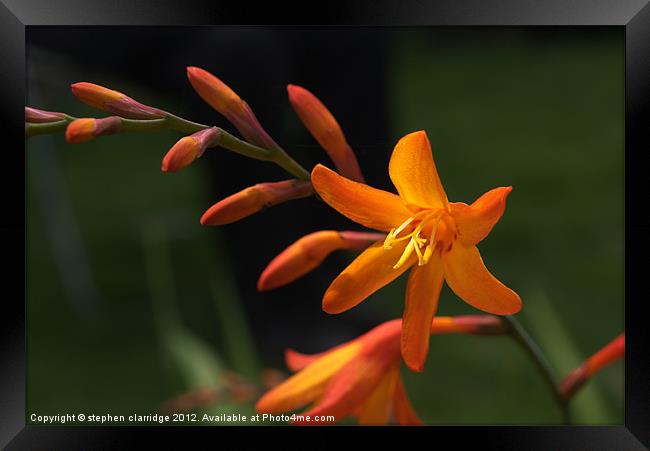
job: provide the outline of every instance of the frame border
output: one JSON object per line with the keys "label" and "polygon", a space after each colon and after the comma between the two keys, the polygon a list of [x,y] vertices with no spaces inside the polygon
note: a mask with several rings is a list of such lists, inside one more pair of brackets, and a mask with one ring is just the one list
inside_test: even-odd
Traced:
{"label": "frame border", "polygon": [[[647,363],[650,357],[643,291],[648,263],[641,263],[650,244],[650,209],[646,208],[648,189],[644,151],[650,150],[648,127],[650,123],[650,6],[647,0],[501,0],[489,2],[482,0],[441,0],[426,2],[409,0],[398,3],[385,0],[361,3],[333,3],[313,14],[309,8],[290,10],[294,15],[286,16],[275,4],[251,9],[248,5],[204,0],[186,0],[182,3],[169,0],[114,0],[110,2],[79,0],[0,0],[0,51],[3,63],[0,67],[0,125],[3,129],[3,161],[8,168],[0,179],[0,189],[6,193],[0,230],[4,253],[3,287],[12,287],[19,296],[5,296],[0,337],[0,446],[10,445],[7,449],[81,449],[152,445],[152,427],[65,427],[25,426],[26,363],[25,348],[25,306],[15,299],[26,296],[25,160],[18,150],[24,146],[24,112],[26,63],[25,44],[26,27],[46,25],[224,25],[230,23],[269,25],[270,17],[275,17],[279,24],[412,26],[461,25],[616,25],[625,27],[625,295],[626,301],[625,426],[435,427],[435,439],[490,449],[540,449],[640,450],[650,446],[650,372]],[[158,441],[174,440],[183,445],[214,437],[214,433],[236,431],[238,427],[203,428],[166,426],[153,429]],[[293,436],[323,439],[322,427],[292,429]],[[405,428],[373,428],[372,435],[380,439]],[[431,428],[413,428],[409,433],[429,435]],[[285,428],[266,427],[264,431],[274,436]],[[349,432],[354,428],[329,428],[328,433],[344,430]],[[358,427],[354,429],[366,433],[369,427]]]}

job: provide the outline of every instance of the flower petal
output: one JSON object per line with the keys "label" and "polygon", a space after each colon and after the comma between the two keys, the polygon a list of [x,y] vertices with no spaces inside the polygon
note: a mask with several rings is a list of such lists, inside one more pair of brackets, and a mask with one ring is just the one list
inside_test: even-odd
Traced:
{"label": "flower petal", "polygon": [[314,400],[322,394],[330,378],[358,354],[361,347],[358,343],[353,342],[327,354],[309,365],[282,383],[263,395],[256,404],[257,413],[279,413],[291,411],[303,406]]}
{"label": "flower petal", "polygon": [[364,404],[381,382],[387,371],[394,362],[386,359],[369,358],[365,355],[360,355],[347,363],[331,380],[327,386],[320,402],[311,409],[305,412],[304,415],[312,417],[316,415],[334,415],[334,421],[338,421],[351,414]]}
{"label": "flower petal", "polygon": [[503,315],[509,315],[518,312],[521,308],[521,300],[519,295],[495,278],[486,268],[476,246],[464,244],[457,240],[450,251],[443,254],[445,278],[452,290],[463,300],[473,306],[488,313]]}
{"label": "flower petal", "polygon": [[451,213],[456,222],[459,234],[459,239],[468,244],[476,244],[485,238],[502,216],[505,209],[506,199],[509,194],[512,190],[512,187],[499,187],[487,192],[470,205],[462,203],[450,203]]}
{"label": "flower petal", "polygon": [[367,185],[350,180],[319,164],[312,170],[311,179],[314,187],[322,199],[332,207],[350,219],[369,228],[385,231],[389,231],[393,228],[398,226],[413,214],[406,206],[400,197],[391,193],[373,188]]}
{"label": "flower petal", "polygon": [[437,308],[440,293],[444,279],[444,272],[440,255],[437,251],[432,256],[430,260],[426,265],[413,267],[408,280],[401,338],[401,348],[403,357],[408,367],[412,370],[418,372],[422,372],[428,353],[432,320]]}
{"label": "flower petal", "polygon": [[402,274],[417,259],[415,253],[410,256],[408,261],[398,269],[393,268],[406,248],[406,242],[394,243],[392,249],[384,249],[383,241],[379,241],[364,251],[334,280],[327,290],[323,298],[323,310],[328,313],[340,313],[357,305],[377,290],[386,285]]}
{"label": "flower petal", "polygon": [[332,348],[326,351],[314,354],[306,354],[300,353],[292,349],[285,349],[285,362],[287,366],[291,371],[295,372],[299,371],[303,369],[315,361],[336,350],[342,347],[347,345],[347,343]]}
{"label": "flower petal", "polygon": [[403,425],[421,425],[422,422],[417,415],[411,404],[403,384],[401,377],[397,381],[393,396],[393,414],[398,424]]}
{"label": "flower petal", "polygon": [[391,399],[394,392],[399,374],[399,366],[395,365],[383,378],[379,385],[366,401],[359,415],[358,424],[363,425],[383,425],[388,423],[391,409]]}
{"label": "flower petal", "polygon": [[408,204],[428,208],[446,208],[448,203],[446,194],[438,175],[432,155],[429,141],[425,131],[419,131],[407,135],[398,142],[392,154],[389,165],[389,174],[392,181],[403,200]]}

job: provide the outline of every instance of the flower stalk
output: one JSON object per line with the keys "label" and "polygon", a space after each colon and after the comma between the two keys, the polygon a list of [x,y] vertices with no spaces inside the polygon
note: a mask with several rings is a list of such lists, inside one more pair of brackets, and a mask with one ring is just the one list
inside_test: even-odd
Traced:
{"label": "flower stalk", "polygon": [[552,393],[555,400],[561,412],[564,424],[571,425],[571,419],[569,410],[568,401],[562,394],[559,387],[555,373],[547,359],[540,348],[517,319],[510,315],[506,315],[501,318],[508,327],[508,333],[524,350],[534,363]]}

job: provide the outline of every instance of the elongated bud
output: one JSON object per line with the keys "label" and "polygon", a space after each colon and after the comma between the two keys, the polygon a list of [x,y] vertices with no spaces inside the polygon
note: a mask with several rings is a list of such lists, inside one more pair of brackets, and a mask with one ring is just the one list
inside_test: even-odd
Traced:
{"label": "elongated bud", "polygon": [[65,114],[58,112],[53,112],[41,110],[25,106],[25,122],[32,123],[40,123],[57,122],[65,119],[66,118]]}
{"label": "elongated bud", "polygon": [[375,242],[385,239],[385,234],[343,231],[342,232],[326,230],[312,233],[301,238],[292,244],[270,262],[263,272],[258,281],[257,287],[258,291],[268,291],[290,283],[310,272],[321,264],[329,254],[337,250],[345,249],[354,250],[363,250]]}
{"label": "elongated bud", "polygon": [[153,119],[166,117],[166,112],[140,103],[120,92],[87,82],[79,82],[71,85],[72,92],[79,100],[88,105],[95,108],[113,113],[122,117],[132,119]]}
{"label": "elongated bud", "polygon": [[326,151],[334,163],[340,174],[355,181],[364,182],[363,176],[354,152],[348,144],[339,124],[331,113],[320,100],[305,88],[289,84],[287,88],[290,102],[302,122],[312,135]]}
{"label": "elongated bud", "polygon": [[213,127],[202,130],[191,135],[181,138],[168,152],[163,159],[162,168],[162,172],[175,172],[189,165],[195,160],[202,156],[206,149],[217,145],[221,136],[220,129]]}
{"label": "elongated bud", "polygon": [[621,334],[608,344],[586,360],[582,365],[572,370],[560,384],[560,391],[565,399],[569,399],[596,373],[604,367],[623,357],[625,353],[625,335]]}
{"label": "elongated bud", "polygon": [[203,100],[228,119],[237,129],[248,142],[267,149],[277,147],[277,145],[260,124],[252,110],[245,101],[240,98],[237,94],[218,78],[210,73],[200,68],[189,66],[187,70],[188,79],[195,90]]}
{"label": "elongated bud", "polygon": [[257,184],[225,198],[208,209],[201,218],[201,225],[223,225],[235,222],[268,207],[290,200],[310,196],[313,192],[313,188],[310,182],[302,181],[293,179],[279,182],[263,183]]}
{"label": "elongated bud", "polygon": [[76,144],[86,142],[91,140],[98,136],[114,134],[120,131],[122,124],[121,118],[114,116],[98,119],[92,118],[85,118],[77,119],[70,123],[66,130],[66,138],[67,142]]}
{"label": "elongated bud", "polygon": [[464,315],[466,316],[446,317],[435,317],[432,322],[431,329],[431,334],[460,333],[478,335],[501,335],[507,332],[507,328],[502,320],[496,316],[486,315]]}

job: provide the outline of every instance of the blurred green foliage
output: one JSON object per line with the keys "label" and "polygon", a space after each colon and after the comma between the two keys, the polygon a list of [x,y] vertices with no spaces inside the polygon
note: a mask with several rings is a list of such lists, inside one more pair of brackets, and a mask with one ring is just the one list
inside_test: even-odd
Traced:
{"label": "blurred green foliage", "polygon": [[[519,316],[560,374],[564,374],[623,330],[623,33],[614,29],[568,39],[534,39],[522,29],[494,29],[493,39],[458,39],[457,28],[392,30],[389,51],[390,136],[395,140],[409,132],[425,128],[431,141],[438,169],[451,201],[470,202],[492,187],[513,185],[504,217],[480,247],[489,270],[520,293],[525,307]],[[107,137],[79,146],[67,145],[61,136],[35,138],[27,144],[27,219],[28,411],[49,414],[72,412],[124,414],[155,412],[163,402],[193,387],[221,384],[220,371],[227,367],[255,381],[262,362],[280,362],[281,356],[259,356],[247,326],[219,229],[199,227],[198,218],[211,201],[202,165],[174,175],[160,173],[160,159],[178,136],[170,132],[147,136],[133,135]],[[434,336],[424,374],[402,373],[414,406],[425,422],[434,424],[558,424],[560,414],[541,378],[521,350],[508,338]],[[600,373],[576,398],[572,411],[577,423],[606,424],[623,422],[623,368],[620,362]],[[401,315],[405,279],[401,279],[373,295],[350,315],[378,310],[387,319]],[[62,279],[61,256],[80,243],[89,266],[89,279],[76,289]],[[86,108],[54,96],[46,75],[30,74],[29,84],[41,94],[39,107],[54,105],[73,114]],[[477,313],[444,287],[438,313],[444,315]],[[252,406],[221,405],[213,411],[252,413]],[[146,101],[154,96],[138,85],[127,91]],[[76,308],[70,297],[76,294],[91,306]],[[57,196],[66,196],[69,208],[58,209]],[[78,235],[64,225],[78,224]],[[335,256],[343,265],[351,256]],[[48,56],[32,52],[31,60]]]}

